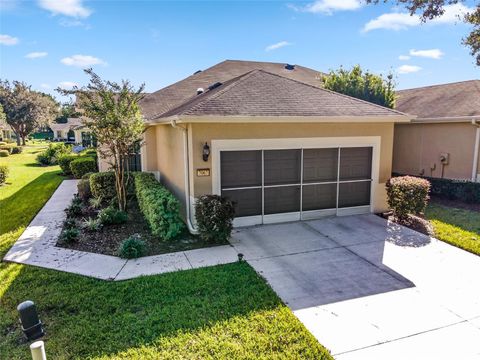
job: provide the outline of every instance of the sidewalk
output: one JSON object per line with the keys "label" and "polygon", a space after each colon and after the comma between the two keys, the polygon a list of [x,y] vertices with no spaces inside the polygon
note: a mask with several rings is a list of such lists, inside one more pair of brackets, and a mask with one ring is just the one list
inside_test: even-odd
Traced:
{"label": "sidewalk", "polygon": [[62,183],[5,256],[3,261],[25,264],[87,276],[100,279],[117,281],[130,279],[146,275],[152,275],[230,263],[238,260],[237,253],[233,247],[227,245],[151,256],[127,260],[112,256],[62,248],[55,246],[62,229],[62,225],[66,217],[64,210],[69,204],[77,190],[77,180],[66,180]]}

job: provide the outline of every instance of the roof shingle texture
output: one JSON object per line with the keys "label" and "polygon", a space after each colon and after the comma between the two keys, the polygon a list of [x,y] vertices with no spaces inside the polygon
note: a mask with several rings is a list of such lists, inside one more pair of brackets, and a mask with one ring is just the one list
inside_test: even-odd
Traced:
{"label": "roof shingle texture", "polygon": [[206,90],[211,85],[217,82],[223,83],[256,69],[260,69],[289,78],[294,79],[315,86],[322,86],[319,77],[321,73],[315,70],[297,65],[296,64],[294,70],[286,70],[284,63],[273,63],[248,61],[226,60],[205,70],[190,76],[180,81],[148,95],[140,103],[143,114],[147,120],[158,117],[164,113],[182,104],[195,96],[198,88],[203,88]]}
{"label": "roof shingle texture", "polygon": [[176,115],[187,115],[200,116],[204,115],[223,116],[370,116],[374,117],[381,116],[392,116],[405,115],[396,111],[367,102],[310,85],[261,70],[255,70],[231,80],[219,87],[196,96],[178,107],[165,113],[160,117],[166,117]]}
{"label": "roof shingle texture", "polygon": [[480,116],[480,80],[467,81],[405,90],[397,91],[398,95],[396,109],[402,112],[417,116],[419,118],[442,118],[472,116]]}

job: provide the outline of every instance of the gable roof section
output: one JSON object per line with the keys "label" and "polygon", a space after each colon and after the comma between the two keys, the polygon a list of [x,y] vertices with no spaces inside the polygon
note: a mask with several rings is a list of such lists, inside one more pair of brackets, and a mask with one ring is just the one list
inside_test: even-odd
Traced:
{"label": "gable roof section", "polygon": [[407,116],[400,112],[321,88],[310,85],[261,70],[254,70],[246,74],[233,79],[214,89],[193,97],[183,104],[161,115],[159,119],[175,116],[249,116],[296,117],[395,117]]}
{"label": "gable roof section", "polygon": [[398,91],[397,105],[396,109],[402,112],[418,116],[417,120],[437,118],[453,118],[473,116],[480,116],[480,80],[470,80],[461,82],[423,87]]}
{"label": "gable roof section", "polygon": [[284,69],[286,64],[280,63],[276,63],[230,60],[226,60],[203,71],[194,74],[180,81],[148,95],[140,103],[143,114],[147,120],[158,117],[164,113],[182,104],[195,96],[198,88],[202,88],[206,90],[211,85],[217,82],[224,83],[232,79],[245,74],[253,70],[260,69],[292,79],[294,79],[315,86],[322,86],[319,77],[322,74],[318,71],[297,65],[295,65],[293,70]]}

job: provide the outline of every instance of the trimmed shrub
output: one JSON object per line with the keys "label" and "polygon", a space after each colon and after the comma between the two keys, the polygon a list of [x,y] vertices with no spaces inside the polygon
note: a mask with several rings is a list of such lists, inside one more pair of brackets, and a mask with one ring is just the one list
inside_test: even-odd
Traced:
{"label": "trimmed shrub", "polygon": [[0,146],[0,150],[4,150],[9,152],[9,154],[12,154],[14,146],[15,148],[16,146],[12,144],[9,144],[7,145]]}
{"label": "trimmed shrub", "polygon": [[146,254],[146,244],[137,233],[124,240],[119,247],[118,254],[121,258],[130,259],[138,258]]}
{"label": "trimmed shrub", "polygon": [[0,157],[6,157],[10,156],[10,152],[7,150],[0,150]]}
{"label": "trimmed shrub", "polygon": [[69,228],[64,229],[61,235],[61,240],[67,243],[69,243],[73,242],[77,239],[79,235],[79,231],[77,228],[73,227]]}
{"label": "trimmed shrub", "polygon": [[388,203],[393,212],[394,216],[400,219],[407,219],[409,214],[416,215],[422,215],[428,203],[429,197],[430,185],[429,181],[421,178],[409,176],[391,178],[386,185]]}
{"label": "trimmed shrub", "polygon": [[100,211],[98,215],[98,218],[103,225],[108,225],[121,224],[127,222],[128,218],[128,217],[127,213],[111,206]]}
{"label": "trimmed shrub", "polygon": [[70,162],[70,168],[71,172],[75,178],[79,179],[80,178],[84,175],[88,173],[95,172],[97,169],[97,165],[96,160],[90,157],[80,157]]}
{"label": "trimmed shrub", "polygon": [[19,154],[23,152],[23,147],[19,146],[13,146],[12,149],[11,154]]}
{"label": "trimmed shrub", "polygon": [[91,197],[92,195],[90,187],[90,183],[88,179],[82,179],[78,182],[77,187],[77,192],[79,197],[82,201],[86,203]]}
{"label": "trimmed shrub", "polygon": [[91,175],[95,173],[94,172],[91,172],[84,174],[81,179],[88,180],[89,180]]}
{"label": "trimmed shrub", "polygon": [[230,237],[233,226],[233,220],[235,215],[234,206],[232,202],[224,197],[216,195],[203,195],[198,198],[195,204],[195,216],[200,237],[204,240],[211,243],[219,243],[227,241]]}
{"label": "trimmed shrub", "polygon": [[149,225],[153,235],[161,237],[164,240],[170,240],[175,238],[183,231],[185,226],[180,216],[180,203],[173,195],[154,178],[153,174],[147,173],[135,173],[134,176],[136,196],[141,211],[145,219]]}
{"label": "trimmed shrub", "polygon": [[6,178],[7,178],[9,172],[9,168],[5,165],[0,165],[0,185],[4,184],[6,182]]}
{"label": "trimmed shrub", "polygon": [[72,172],[70,166],[71,162],[79,158],[77,155],[73,154],[65,154],[61,156],[60,156],[58,160],[58,164],[62,170],[63,174],[66,175],[72,175]]}
{"label": "trimmed shrub", "polygon": [[71,147],[67,146],[63,143],[58,143],[56,144],[49,144],[48,148],[42,152],[37,156],[37,161],[42,165],[55,165],[58,163],[58,159],[64,155],[71,153]]}
{"label": "trimmed shrub", "polygon": [[6,145],[7,143],[3,141],[0,141],[0,146]]}
{"label": "trimmed shrub", "polygon": [[105,202],[109,202],[116,196],[115,181],[115,176],[114,172],[98,172],[100,173],[95,173],[90,176],[90,184],[92,193],[95,198],[100,199]]}

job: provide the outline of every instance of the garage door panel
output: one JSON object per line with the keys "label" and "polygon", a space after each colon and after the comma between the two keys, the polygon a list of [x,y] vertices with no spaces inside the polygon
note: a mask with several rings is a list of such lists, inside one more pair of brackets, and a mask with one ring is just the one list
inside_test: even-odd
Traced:
{"label": "garage door panel", "polygon": [[324,149],[305,149],[303,153],[303,179],[304,183],[326,182],[335,181],[337,180],[338,172],[338,148],[328,148]]}
{"label": "garage door panel", "polygon": [[257,189],[228,190],[222,191],[222,196],[227,198],[234,202],[235,212],[236,217],[262,215],[262,192],[261,187]]}
{"label": "garage door panel", "polygon": [[280,186],[282,187],[264,188],[265,199],[264,208],[265,214],[272,214],[281,213],[296,212],[300,211],[300,186]]}
{"label": "garage door panel", "polygon": [[371,178],[372,160],[372,147],[353,147],[351,148],[341,148],[340,153],[340,181],[354,180],[369,179]]}
{"label": "garage door panel", "polygon": [[339,201],[338,208],[370,205],[371,181],[360,181],[362,182],[342,183],[339,186]]}
{"label": "garage door panel", "polygon": [[337,184],[322,184],[320,185],[306,185],[303,187],[302,202],[302,211],[329,209],[336,208],[336,202]]}
{"label": "garage door panel", "polygon": [[297,149],[292,150],[269,150],[264,152],[264,179],[265,185],[272,185],[291,184],[300,183],[301,157],[301,150]]}
{"label": "garage door panel", "polygon": [[221,152],[221,177],[222,189],[227,188],[232,188],[258,186],[262,186],[262,153],[259,149],[254,151],[233,151]]}

